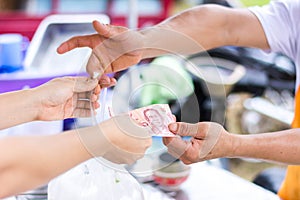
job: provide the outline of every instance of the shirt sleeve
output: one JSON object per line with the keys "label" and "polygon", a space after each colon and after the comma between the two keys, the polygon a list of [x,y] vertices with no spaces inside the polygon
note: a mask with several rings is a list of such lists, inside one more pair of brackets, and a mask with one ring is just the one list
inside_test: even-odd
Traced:
{"label": "shirt sleeve", "polygon": [[[259,20],[263,28],[267,38],[267,40],[272,51],[276,52],[280,52],[294,59],[297,51],[296,40],[296,32],[295,30],[297,25],[295,24],[296,20],[299,20],[299,0],[273,0],[270,4],[262,7],[257,7],[259,6],[249,8],[249,10],[255,14]],[[295,16],[298,16],[298,18],[295,19]]]}

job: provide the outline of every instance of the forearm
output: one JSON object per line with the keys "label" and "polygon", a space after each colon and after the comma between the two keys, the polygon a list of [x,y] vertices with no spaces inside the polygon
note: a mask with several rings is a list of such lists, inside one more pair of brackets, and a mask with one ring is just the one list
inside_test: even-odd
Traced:
{"label": "forearm", "polygon": [[145,128],[140,127],[133,123],[129,115],[119,115],[102,122],[98,125],[69,131],[62,134],[47,136],[32,136],[10,137],[0,139],[0,172],[0,183],[1,187],[0,194],[0,198],[10,196],[43,185],[53,178],[57,176],[80,163],[93,157],[103,157],[113,162],[122,164],[127,163],[131,163],[139,158],[144,154],[146,150],[151,144],[151,138]]}
{"label": "forearm", "polygon": [[245,157],[254,158],[272,161],[280,162],[282,163],[300,165],[300,129],[291,129],[283,131],[270,133],[265,133],[253,135],[233,135],[233,149],[231,157]]}
{"label": "forearm", "polygon": [[145,49],[143,53],[143,58],[153,57],[162,54],[169,53],[190,54],[205,50],[227,45],[246,46],[264,48],[268,48],[267,41],[262,28],[257,18],[249,11],[245,9],[235,9],[212,5],[205,5],[192,8],[164,21],[153,28],[146,29],[141,31],[144,37]]}
{"label": "forearm", "polygon": [[3,129],[16,125],[36,120],[37,112],[38,110],[32,97],[32,90],[24,90],[20,91],[12,92],[1,94],[0,97],[0,130]]}
{"label": "forearm", "polygon": [[0,161],[0,183],[1,187],[0,194],[0,198],[6,197],[12,195],[31,189],[35,188],[48,182],[53,178],[82,162],[92,157],[92,155],[82,141],[79,135],[88,135],[93,143],[91,141],[88,145],[98,146],[97,152],[100,157],[102,155],[98,152],[105,151],[105,146],[102,146],[102,141],[95,140],[95,136],[99,133],[95,127],[89,127],[83,129],[73,130],[62,134],[47,136],[39,136],[11,137],[0,140]]}

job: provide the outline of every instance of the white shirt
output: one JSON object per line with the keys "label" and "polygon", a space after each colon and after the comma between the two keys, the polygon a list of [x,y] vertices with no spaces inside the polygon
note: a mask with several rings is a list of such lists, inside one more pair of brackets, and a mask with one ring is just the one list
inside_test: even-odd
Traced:
{"label": "white shirt", "polygon": [[280,52],[290,57],[295,62],[296,68],[297,77],[296,84],[298,88],[300,84],[300,0],[273,0],[270,4],[262,7],[255,7],[249,8],[257,17],[262,25],[272,52]]}

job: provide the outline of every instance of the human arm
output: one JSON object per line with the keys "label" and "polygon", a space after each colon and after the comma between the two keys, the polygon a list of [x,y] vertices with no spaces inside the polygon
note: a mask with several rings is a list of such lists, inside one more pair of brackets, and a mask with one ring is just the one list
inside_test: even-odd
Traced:
{"label": "human arm", "polygon": [[[37,120],[49,121],[52,120],[60,120],[72,117],[85,117],[90,116],[90,103],[86,100],[91,98],[94,108],[96,109],[100,106],[97,102],[98,96],[100,93],[100,86],[97,80],[90,79],[86,77],[64,77],[54,79],[38,87],[24,90],[0,94],[0,129],[8,128],[19,124]],[[102,85],[102,87],[107,87],[111,84],[106,85]],[[94,93],[91,95],[91,90]],[[87,99],[85,100],[79,100],[81,99]]]}
{"label": "human arm", "polygon": [[296,165],[300,164],[300,149],[299,145],[300,137],[300,129],[292,129],[269,133],[264,133],[252,135],[242,135],[229,133],[219,124],[211,122],[200,122],[196,124],[190,124],[181,122],[170,125],[169,127],[172,132],[178,135],[185,136],[190,136],[192,137],[191,141],[185,141],[180,138],[164,138],[164,143],[168,148],[169,153],[181,159],[184,163],[189,164],[211,159],[225,157],[241,157],[261,159],[269,161],[273,161],[283,163]]}
{"label": "human arm", "polygon": [[87,36],[77,36],[63,43],[58,49],[58,53],[64,53],[78,47],[83,47],[87,46],[93,49],[87,68],[90,73],[94,71],[108,72],[119,71],[139,62],[142,59],[161,55],[167,53],[172,53],[189,54],[225,45],[230,45],[256,47],[264,49],[270,49],[262,27],[259,21],[253,13],[246,9],[236,9],[213,5],[202,5],[184,11],[174,16],[167,19],[158,25],[138,31],[132,30],[122,27],[101,24],[98,22],[93,22],[94,27],[98,34]]}
{"label": "human arm", "polygon": [[[0,139],[0,169],[0,183],[1,187],[0,194],[0,198],[11,196],[37,187],[46,183],[55,177],[84,161],[94,157],[103,157],[115,163],[132,163],[143,156],[145,151],[151,144],[151,138],[147,133],[145,129],[138,127],[133,124],[129,123],[129,115],[123,115],[114,117],[106,121],[102,122],[97,126],[83,128],[69,131],[61,134],[44,136],[29,136],[9,137]],[[127,123],[125,128],[122,122]]]}
{"label": "human arm", "polygon": [[[234,46],[240,46],[255,47],[265,49],[270,49],[262,27],[258,19],[252,12],[247,9],[239,9],[231,8],[215,5],[202,5],[184,11],[174,16],[167,19],[161,23],[153,27],[153,29],[146,29],[140,31],[145,39],[145,47],[151,46],[151,43],[155,43],[156,48],[147,50],[143,52],[143,58],[151,57],[162,54],[164,52],[155,50],[161,48],[177,53],[186,54],[196,53],[200,50],[207,50],[218,47],[227,45]],[[161,45],[162,42],[167,40],[165,47]],[[199,47],[193,45],[194,41]]]}

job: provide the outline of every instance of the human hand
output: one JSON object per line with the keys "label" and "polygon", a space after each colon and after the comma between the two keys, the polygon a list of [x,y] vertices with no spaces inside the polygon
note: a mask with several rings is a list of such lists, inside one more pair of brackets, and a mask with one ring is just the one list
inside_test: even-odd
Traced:
{"label": "human hand", "polygon": [[115,116],[105,121],[100,123],[98,126],[90,127],[86,129],[78,129],[78,133],[82,143],[91,155],[95,157],[102,157],[112,162],[119,164],[131,164],[144,156],[144,154],[148,147],[150,147],[152,142],[151,137],[146,128],[139,126],[134,122],[132,120],[128,114],[124,114]]}
{"label": "human hand", "polygon": [[127,113],[126,115],[122,115],[116,116],[102,124],[101,129],[107,139],[111,144],[103,156],[104,158],[109,160],[115,163],[122,164],[122,163],[131,164],[144,156],[146,150],[151,146],[152,142],[151,136],[146,129],[146,128],[138,126],[130,117]]}
{"label": "human hand", "polygon": [[61,54],[65,53],[73,49],[81,47],[88,47],[92,49],[92,53],[89,59],[87,66],[87,71],[91,76],[95,72],[99,72],[100,74],[120,71],[138,63],[141,59],[142,55],[141,49],[143,46],[143,39],[142,34],[136,31],[130,30],[128,28],[119,26],[107,25],[102,24],[97,21],[93,21],[93,25],[98,34],[95,34],[83,36],[77,36],[72,38],[68,40],[63,43],[58,47],[57,52]]}
{"label": "human hand", "polygon": [[193,138],[189,141],[184,140],[179,137],[169,138],[163,138],[163,142],[168,148],[168,152],[175,157],[181,159],[185,164],[189,164],[206,160],[217,158],[230,156],[232,151],[232,139],[230,134],[219,124],[212,122],[200,122],[195,124],[191,124],[182,122],[177,122],[169,125],[170,131],[177,135],[182,136],[190,136]]}
{"label": "human hand", "polygon": [[[37,115],[36,120],[42,120],[46,121],[53,120],[59,120],[67,118],[76,117],[87,117],[91,115],[90,110],[90,99],[95,110],[99,107],[98,98],[101,89],[97,79],[90,79],[86,77],[64,77],[62,78],[56,78],[36,88],[32,89],[33,95],[35,95],[35,99],[37,100]],[[104,85],[104,87],[110,86],[110,84]],[[91,90],[93,92],[91,95]]]}

